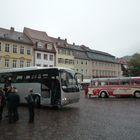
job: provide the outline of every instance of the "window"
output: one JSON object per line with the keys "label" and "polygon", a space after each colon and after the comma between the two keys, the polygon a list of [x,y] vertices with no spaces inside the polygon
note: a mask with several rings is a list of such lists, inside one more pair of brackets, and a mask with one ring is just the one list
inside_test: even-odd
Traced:
{"label": "window", "polygon": [[21,46],[20,50],[20,54],[24,54],[24,47]]}
{"label": "window", "polygon": [[30,61],[27,61],[27,67],[30,67],[31,63]]}
{"label": "window", "polygon": [[9,52],[10,51],[9,44],[5,44],[5,52]]}
{"label": "window", "polygon": [[13,53],[17,53],[17,46],[15,45],[13,45]]}
{"label": "window", "polygon": [[44,54],[44,60],[48,60],[48,55],[46,54]]}
{"label": "window", "polygon": [[20,60],[20,68],[24,67],[24,60]]}
{"label": "window", "polygon": [[52,50],[52,44],[47,44],[47,48],[48,50]]}
{"label": "window", "polygon": [[9,59],[7,57],[5,60],[5,67],[7,67],[8,69],[9,65]]}
{"label": "window", "polygon": [[53,55],[50,55],[50,59],[48,60],[53,61]]}
{"label": "window", "polygon": [[64,59],[62,58],[58,58],[58,63],[62,63],[63,64],[64,63]]}
{"label": "window", "polygon": [[27,55],[31,55],[31,49],[29,48],[27,48]]}
{"label": "window", "polygon": [[81,69],[81,73],[83,74],[83,69]]}
{"label": "window", "polygon": [[48,65],[43,65],[43,67],[48,67]]}
{"label": "window", "polygon": [[53,65],[49,65],[49,67],[53,67]]}
{"label": "window", "polygon": [[69,62],[69,64],[74,64],[74,61],[70,59]]}
{"label": "window", "polygon": [[62,54],[66,54],[66,50],[64,49],[62,49]]}
{"label": "window", "polygon": [[37,42],[37,48],[42,49],[43,47],[43,43],[41,42]]}
{"label": "window", "polygon": [[1,41],[0,43],[0,52],[1,50]]}
{"label": "window", "polygon": [[36,64],[36,66],[41,67],[41,64]]}
{"label": "window", "polygon": [[67,54],[70,55],[70,50],[67,50]]}
{"label": "window", "polygon": [[0,56],[0,66],[2,63],[2,58]]}
{"label": "window", "polygon": [[16,68],[17,66],[17,60],[15,59],[13,59],[13,68]]}
{"label": "window", "polygon": [[41,53],[37,53],[37,59],[41,59]]}
{"label": "window", "polygon": [[68,72],[64,71],[61,71],[61,79],[62,89],[66,92],[71,92],[76,91],[76,85],[75,87],[76,84],[76,80],[74,79],[72,74]]}
{"label": "window", "polygon": [[69,60],[67,59],[65,59],[65,64],[68,64],[69,62]]}

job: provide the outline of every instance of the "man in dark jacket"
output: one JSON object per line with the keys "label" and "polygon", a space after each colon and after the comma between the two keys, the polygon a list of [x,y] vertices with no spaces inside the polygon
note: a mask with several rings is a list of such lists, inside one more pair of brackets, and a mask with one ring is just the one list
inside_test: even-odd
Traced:
{"label": "man in dark jacket", "polygon": [[4,92],[2,88],[0,88],[0,120],[2,120],[3,106],[4,108],[5,103],[5,99]]}
{"label": "man in dark jacket", "polygon": [[10,92],[7,98],[7,103],[8,111],[8,115],[9,123],[17,121],[19,118],[18,111],[18,107],[20,102],[20,98],[18,94],[16,92],[16,88],[14,87],[12,87],[11,94]]}

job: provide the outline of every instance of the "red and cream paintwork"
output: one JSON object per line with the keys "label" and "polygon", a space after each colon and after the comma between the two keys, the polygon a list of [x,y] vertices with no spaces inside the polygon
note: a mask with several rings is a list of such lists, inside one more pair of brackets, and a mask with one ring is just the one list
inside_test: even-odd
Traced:
{"label": "red and cream paintwork", "polygon": [[88,96],[91,97],[102,97],[102,98],[114,96],[120,96],[124,97],[125,96],[133,96],[139,98],[140,98],[140,84],[135,85],[135,84],[124,85],[118,84],[120,85],[101,85],[103,86],[99,85],[101,86],[90,85],[88,88]]}

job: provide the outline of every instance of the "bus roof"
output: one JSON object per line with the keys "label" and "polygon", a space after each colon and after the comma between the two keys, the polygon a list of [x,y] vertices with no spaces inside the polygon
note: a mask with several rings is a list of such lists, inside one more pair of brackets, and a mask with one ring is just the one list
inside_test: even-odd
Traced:
{"label": "bus roof", "polygon": [[52,69],[56,69],[60,70],[61,69],[68,70],[72,70],[72,69],[61,67],[42,67],[32,66],[34,67],[30,67],[16,68],[6,69],[0,70],[0,73],[4,73],[15,72],[30,71],[35,70],[43,70],[48,69],[46,70]]}
{"label": "bus roof", "polygon": [[113,80],[121,80],[125,79],[123,80],[132,79],[140,79],[140,77],[113,77],[111,78],[94,78],[90,81],[104,81],[108,80],[106,81]]}

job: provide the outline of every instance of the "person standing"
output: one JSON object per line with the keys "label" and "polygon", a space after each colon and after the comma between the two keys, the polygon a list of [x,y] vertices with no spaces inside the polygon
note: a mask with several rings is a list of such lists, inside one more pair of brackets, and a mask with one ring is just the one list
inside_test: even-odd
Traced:
{"label": "person standing", "polygon": [[7,79],[5,79],[5,80],[4,88],[6,99],[8,95],[11,91],[11,78],[10,77]]}
{"label": "person standing", "polygon": [[2,120],[3,109],[5,104],[5,99],[4,92],[2,88],[0,88],[0,120]]}
{"label": "person standing", "polygon": [[20,102],[20,98],[16,91],[16,89],[17,88],[13,87],[12,86],[11,91],[7,97],[7,101],[8,113],[8,119],[9,123],[16,122],[18,119],[19,121],[18,107]]}
{"label": "person standing", "polygon": [[87,83],[84,87],[85,96],[87,96],[88,92],[88,87]]}
{"label": "person standing", "polygon": [[33,89],[31,89],[30,88],[29,93],[25,98],[27,102],[28,106],[29,116],[29,123],[33,123],[34,121],[34,98]]}

